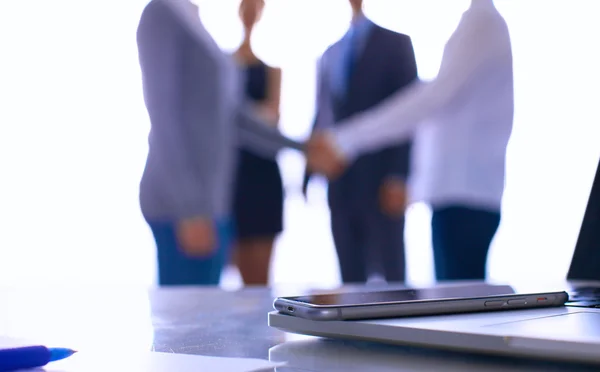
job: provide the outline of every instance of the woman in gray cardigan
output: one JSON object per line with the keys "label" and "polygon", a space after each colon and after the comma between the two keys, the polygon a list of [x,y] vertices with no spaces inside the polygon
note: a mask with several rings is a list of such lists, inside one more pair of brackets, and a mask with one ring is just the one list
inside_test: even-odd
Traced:
{"label": "woman in gray cardigan", "polygon": [[239,73],[233,61],[223,53],[201,23],[197,8],[187,0],[152,0],[143,11],[137,31],[137,39],[145,101],[151,124],[148,158],[140,186],[140,200],[142,212],[153,233],[158,249],[159,285],[215,285],[219,283],[221,271],[228,259],[232,233],[229,220],[238,147],[242,147],[264,156],[274,157],[281,148],[288,147],[302,150],[302,145],[285,137],[253,116],[251,107],[245,105]]}

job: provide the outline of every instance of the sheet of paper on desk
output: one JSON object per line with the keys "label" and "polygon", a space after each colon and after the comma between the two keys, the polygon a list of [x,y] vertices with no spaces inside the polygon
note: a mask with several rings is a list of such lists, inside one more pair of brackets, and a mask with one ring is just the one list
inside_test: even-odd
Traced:
{"label": "sheet of paper on desk", "polygon": [[110,372],[114,371],[125,372],[244,372],[264,371],[283,365],[283,363],[275,363],[264,360],[256,359],[212,357],[195,355],[150,352],[146,353],[136,353],[130,354],[122,352],[115,354],[104,354],[88,353],[82,351],[70,358],[47,366],[43,371],[50,372]]}
{"label": "sheet of paper on desk", "polygon": [[[285,364],[283,363],[276,363],[258,359],[232,358],[226,358],[181,354],[149,352],[141,353],[129,353],[125,350],[114,351],[108,344],[106,350],[102,352],[81,351],[68,359],[50,364],[44,368],[43,372],[110,372],[114,371],[123,372],[208,372],[216,371],[221,372],[254,372],[268,370]],[[8,348],[32,345],[36,343],[30,341],[0,336],[0,348]]]}
{"label": "sheet of paper on desk", "polygon": [[50,364],[43,371],[48,372],[110,372],[114,371],[125,372],[244,372],[255,372],[268,370],[283,365],[283,363],[275,363],[265,360],[255,359],[211,357],[205,356],[154,352],[129,354],[123,353],[101,355],[81,352],[68,359]]}

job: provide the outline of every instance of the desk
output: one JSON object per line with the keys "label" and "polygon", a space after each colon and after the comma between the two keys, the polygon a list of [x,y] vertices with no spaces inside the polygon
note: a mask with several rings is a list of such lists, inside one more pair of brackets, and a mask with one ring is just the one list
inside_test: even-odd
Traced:
{"label": "desk", "polygon": [[52,345],[73,347],[80,350],[104,348],[130,349],[230,357],[237,357],[285,359],[291,362],[291,367],[277,368],[277,372],[318,371],[393,371],[416,370],[459,371],[477,370],[492,371],[551,371],[555,370],[566,371],[586,370],[586,366],[576,366],[511,359],[493,358],[472,355],[358,343],[322,340],[286,334],[267,326],[267,312],[271,310],[273,297],[282,294],[263,288],[248,289],[236,292],[227,292],[214,288],[187,288],[159,289],[148,291],[131,288],[94,288],[73,286],[58,294],[52,294],[51,288],[20,289],[0,288],[0,334],[12,337],[31,339]]}

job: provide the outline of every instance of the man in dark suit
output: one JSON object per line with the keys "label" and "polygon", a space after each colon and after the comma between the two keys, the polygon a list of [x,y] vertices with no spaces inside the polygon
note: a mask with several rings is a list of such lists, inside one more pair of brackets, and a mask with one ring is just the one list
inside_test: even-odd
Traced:
{"label": "man in dark suit", "polygon": [[[331,225],[342,277],[343,283],[365,283],[371,274],[381,273],[387,281],[405,281],[404,228],[404,215],[406,203],[405,181],[409,170],[411,143],[405,143],[362,156],[339,177],[329,183],[328,198],[331,214]],[[365,16],[362,10],[362,0],[348,0],[353,10],[352,23],[347,33],[337,42],[325,51],[319,63],[316,114],[313,130],[321,130],[338,124],[345,119],[379,104],[387,98],[417,79],[417,68],[412,42],[409,36],[393,32],[376,25]],[[307,171],[304,184],[305,191],[310,175]]]}

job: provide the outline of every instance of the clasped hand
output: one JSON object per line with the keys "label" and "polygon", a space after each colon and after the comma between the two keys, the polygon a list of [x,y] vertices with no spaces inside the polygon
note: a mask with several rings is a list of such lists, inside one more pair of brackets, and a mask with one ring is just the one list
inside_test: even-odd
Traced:
{"label": "clasped hand", "polygon": [[[306,143],[305,155],[306,157],[308,170],[312,172],[321,174],[332,180],[340,176],[344,171],[348,165],[348,161],[337,150],[334,143],[326,133],[322,132],[315,132],[312,136]],[[407,203],[406,188],[403,180],[397,179],[392,177],[385,181],[380,190],[379,197],[380,207],[383,213],[392,217],[396,217],[400,216],[404,213]]]}
{"label": "clasped hand", "polygon": [[305,155],[308,169],[312,172],[321,174],[325,176],[329,179],[334,179],[341,175],[347,165],[346,161],[336,149],[333,143],[326,133],[319,132],[315,132],[306,143]]}

